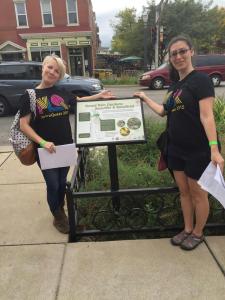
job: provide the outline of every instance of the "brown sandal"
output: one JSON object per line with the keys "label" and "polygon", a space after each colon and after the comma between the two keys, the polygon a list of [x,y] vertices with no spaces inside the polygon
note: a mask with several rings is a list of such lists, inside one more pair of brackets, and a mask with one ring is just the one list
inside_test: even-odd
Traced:
{"label": "brown sandal", "polygon": [[183,231],[179,233],[172,238],[171,237],[171,241],[172,245],[177,246],[181,245],[184,240],[188,238],[191,234],[191,232],[189,233],[184,230]]}
{"label": "brown sandal", "polygon": [[181,244],[180,247],[185,250],[192,250],[194,249],[200,244],[204,241],[204,235],[203,235],[199,237],[192,233],[192,234],[187,237]]}

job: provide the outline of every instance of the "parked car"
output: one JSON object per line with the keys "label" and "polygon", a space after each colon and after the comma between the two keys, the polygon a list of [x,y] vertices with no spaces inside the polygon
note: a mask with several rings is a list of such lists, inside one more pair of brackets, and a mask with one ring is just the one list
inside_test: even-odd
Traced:
{"label": "parked car", "polygon": [[[33,88],[39,84],[41,80],[42,64],[39,62],[18,62],[14,61],[12,62],[0,62],[0,116],[4,116],[11,112],[18,110],[20,96],[24,93],[26,89]],[[83,96],[97,94],[104,88],[100,80],[94,78],[82,77],[74,76],[76,77],[70,77],[70,75],[66,74],[63,80],[59,81],[57,85],[64,88],[75,95],[79,96]]]}
{"label": "parked car", "polygon": [[[225,81],[225,55],[214,54],[216,55],[198,55],[194,56],[193,61],[196,70],[206,73],[210,76],[215,87],[220,85],[221,81]],[[165,86],[168,86],[171,82],[169,78],[169,74],[167,62],[161,65],[161,66],[154,70],[146,72],[147,73],[142,74],[139,80],[139,84],[142,86],[146,86],[152,89],[156,90],[161,89]]]}

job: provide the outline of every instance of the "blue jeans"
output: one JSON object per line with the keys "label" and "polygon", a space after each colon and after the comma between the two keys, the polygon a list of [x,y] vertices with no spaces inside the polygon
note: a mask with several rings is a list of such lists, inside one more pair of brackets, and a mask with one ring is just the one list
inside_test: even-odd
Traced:
{"label": "blue jeans", "polygon": [[61,168],[57,168],[44,170],[41,170],[47,186],[47,199],[49,207],[52,213],[53,214],[60,207],[64,205],[64,201],[66,188],[66,180],[69,169],[69,167],[65,167]]}

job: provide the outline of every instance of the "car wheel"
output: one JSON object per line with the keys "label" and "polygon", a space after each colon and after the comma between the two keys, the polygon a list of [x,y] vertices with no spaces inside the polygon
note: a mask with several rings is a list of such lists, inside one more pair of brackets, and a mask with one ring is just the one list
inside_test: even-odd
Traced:
{"label": "car wheel", "polygon": [[6,100],[4,99],[6,98],[0,97],[0,117],[7,115],[9,112],[9,106]]}
{"label": "car wheel", "polygon": [[219,75],[215,74],[213,75],[210,76],[210,77],[214,86],[215,87],[219,86],[221,81],[221,77]]}
{"label": "car wheel", "polygon": [[152,89],[157,90],[163,89],[164,83],[164,82],[163,78],[159,77],[158,77],[154,79],[153,80],[151,86]]}

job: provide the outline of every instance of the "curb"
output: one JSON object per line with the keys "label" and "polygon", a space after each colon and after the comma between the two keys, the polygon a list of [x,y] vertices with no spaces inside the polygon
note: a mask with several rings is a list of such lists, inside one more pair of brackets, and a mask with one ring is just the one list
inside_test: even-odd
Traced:
{"label": "curb", "polygon": [[111,88],[116,87],[114,88],[128,87],[139,87],[138,83],[137,85],[104,85],[104,88]]}

